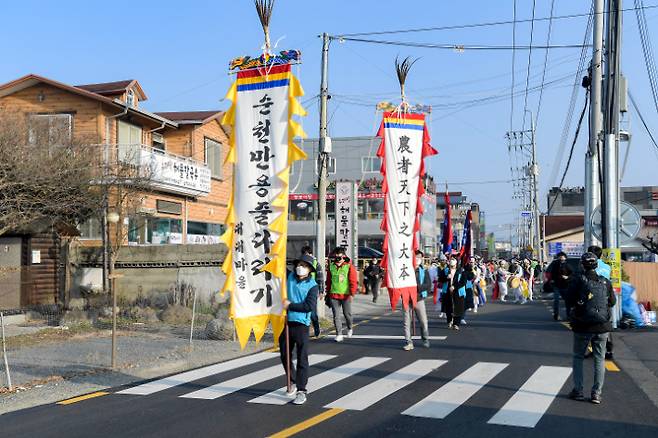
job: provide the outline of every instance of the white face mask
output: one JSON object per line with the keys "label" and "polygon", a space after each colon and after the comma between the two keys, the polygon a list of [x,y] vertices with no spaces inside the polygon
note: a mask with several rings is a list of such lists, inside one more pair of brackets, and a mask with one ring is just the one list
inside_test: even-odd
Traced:
{"label": "white face mask", "polygon": [[452,260],[448,263],[451,265],[449,266],[453,268],[457,266],[457,262],[456,260]]}
{"label": "white face mask", "polygon": [[296,274],[300,277],[306,277],[310,273],[310,269],[304,266],[300,265],[299,264],[296,268]]}

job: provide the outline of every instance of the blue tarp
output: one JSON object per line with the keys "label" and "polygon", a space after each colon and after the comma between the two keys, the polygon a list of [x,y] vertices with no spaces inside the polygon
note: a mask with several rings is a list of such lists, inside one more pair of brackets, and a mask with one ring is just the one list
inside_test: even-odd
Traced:
{"label": "blue tarp", "polygon": [[636,289],[629,283],[625,282],[622,282],[621,293],[622,291],[622,313],[628,315],[634,319],[636,327],[640,327],[645,325],[637,301]]}

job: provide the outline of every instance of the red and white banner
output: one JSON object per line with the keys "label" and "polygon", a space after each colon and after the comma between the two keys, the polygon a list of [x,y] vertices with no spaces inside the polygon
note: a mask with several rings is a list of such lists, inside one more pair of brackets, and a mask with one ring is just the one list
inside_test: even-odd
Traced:
{"label": "red and white banner", "polygon": [[424,114],[397,112],[385,112],[378,134],[383,139],[377,154],[382,159],[383,191],[385,195],[385,213],[381,228],[385,232],[382,265],[386,272],[385,283],[389,293],[392,309],[396,308],[397,302],[402,298],[403,308],[407,308],[410,301],[415,308],[417,296],[417,286],[415,274],[415,252],[418,248],[418,232],[420,228],[419,216],[423,211],[420,199],[424,192],[422,177],[425,173],[424,158],[438,153],[431,147]]}

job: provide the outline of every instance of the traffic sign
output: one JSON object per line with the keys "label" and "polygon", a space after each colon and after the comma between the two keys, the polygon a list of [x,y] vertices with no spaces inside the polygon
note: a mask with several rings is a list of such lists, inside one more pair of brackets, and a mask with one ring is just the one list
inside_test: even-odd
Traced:
{"label": "traffic sign", "polygon": [[[634,206],[629,203],[621,201],[619,205],[619,245],[622,245],[631,241],[638,235],[641,227],[641,214]],[[602,227],[601,206],[598,206],[593,212],[590,221],[592,232],[598,240],[602,240]]]}

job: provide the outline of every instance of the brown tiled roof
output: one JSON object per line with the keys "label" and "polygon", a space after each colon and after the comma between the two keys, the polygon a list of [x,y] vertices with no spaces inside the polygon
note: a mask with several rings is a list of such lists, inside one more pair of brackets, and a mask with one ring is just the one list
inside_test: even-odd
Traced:
{"label": "brown tiled roof", "polygon": [[178,122],[180,124],[202,124],[213,119],[221,117],[224,113],[219,110],[211,110],[209,111],[191,111],[169,112],[157,112],[156,114],[166,119]]}
{"label": "brown tiled roof", "polygon": [[135,80],[126,80],[93,84],[75,85],[75,87],[79,88],[95,93],[104,95],[107,94],[114,94],[125,91]]}
{"label": "brown tiled roof", "polygon": [[75,87],[100,95],[109,96],[119,94],[125,92],[128,88],[133,87],[138,94],[140,100],[147,100],[147,97],[137,80],[131,79],[127,80],[90,84],[76,85]]}
{"label": "brown tiled roof", "polygon": [[548,236],[579,228],[584,226],[584,215],[553,215],[545,217],[546,235]]}

